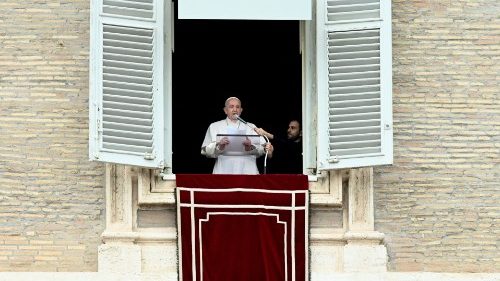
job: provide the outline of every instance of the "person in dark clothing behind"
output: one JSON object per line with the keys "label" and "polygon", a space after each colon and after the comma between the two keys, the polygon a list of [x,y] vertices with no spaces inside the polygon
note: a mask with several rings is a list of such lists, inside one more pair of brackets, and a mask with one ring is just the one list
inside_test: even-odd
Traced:
{"label": "person in dark clothing behind", "polygon": [[270,173],[281,174],[302,174],[303,170],[302,165],[303,161],[302,156],[302,132],[299,120],[293,119],[289,123],[286,137],[281,137],[268,132],[261,128],[256,128],[255,130],[258,134],[263,135],[273,141],[273,145],[274,147],[270,161],[270,169],[268,169]]}

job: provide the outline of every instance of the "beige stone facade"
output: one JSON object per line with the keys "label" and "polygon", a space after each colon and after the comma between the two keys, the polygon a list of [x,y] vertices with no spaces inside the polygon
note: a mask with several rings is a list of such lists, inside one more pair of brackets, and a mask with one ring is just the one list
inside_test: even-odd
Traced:
{"label": "beige stone facade", "polygon": [[[394,164],[390,166],[351,170],[327,174],[311,183],[311,275],[314,280],[328,280],[338,272],[380,272],[374,275],[377,280],[498,280],[498,275],[428,275],[421,273],[412,279],[405,275],[380,273],[387,270],[392,273],[411,271],[465,273],[498,273],[500,266],[500,172],[499,164],[500,108],[498,95],[500,24],[498,18],[500,4],[493,0],[463,1],[392,1],[393,17],[393,70]],[[0,271],[36,271],[101,272],[105,275],[81,275],[73,280],[119,280],[111,271],[126,271],[137,275],[143,272],[175,272],[175,225],[172,181],[152,181],[148,170],[119,166],[110,166],[88,161],[88,97],[89,1],[53,1],[3,0],[0,4],[0,175]],[[340,280],[369,280],[360,275],[335,275]],[[135,280],[171,280],[144,275]],[[13,276],[0,274],[0,280],[12,280]]]}
{"label": "beige stone facade", "polygon": [[104,228],[104,165],[88,161],[88,99],[89,1],[8,1],[0,2],[0,219],[0,271],[95,271],[97,267],[97,247],[101,242],[100,235]]}

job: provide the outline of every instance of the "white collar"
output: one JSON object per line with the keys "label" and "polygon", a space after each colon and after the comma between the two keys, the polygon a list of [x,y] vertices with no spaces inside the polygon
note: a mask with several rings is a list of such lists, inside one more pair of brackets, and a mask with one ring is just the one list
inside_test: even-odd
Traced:
{"label": "white collar", "polygon": [[226,117],[226,125],[229,126],[235,127],[239,128],[241,123],[238,119],[236,122],[234,122],[228,117]]}

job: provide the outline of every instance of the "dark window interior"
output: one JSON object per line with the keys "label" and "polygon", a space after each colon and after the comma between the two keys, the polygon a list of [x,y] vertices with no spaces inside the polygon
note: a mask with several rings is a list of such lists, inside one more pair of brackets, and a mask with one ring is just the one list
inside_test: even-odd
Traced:
{"label": "dark window interior", "polygon": [[[241,118],[273,133],[285,133],[291,118],[301,118],[301,56],[299,52],[299,21],[213,20],[179,20],[175,18],[175,47],[172,72],[173,82],[173,170],[174,174],[185,173],[211,173],[214,161],[200,154],[201,145],[209,123],[226,118],[223,109],[225,99],[231,95],[241,98],[243,110]],[[262,172],[262,156],[258,163]],[[272,164],[268,159],[268,166]]]}

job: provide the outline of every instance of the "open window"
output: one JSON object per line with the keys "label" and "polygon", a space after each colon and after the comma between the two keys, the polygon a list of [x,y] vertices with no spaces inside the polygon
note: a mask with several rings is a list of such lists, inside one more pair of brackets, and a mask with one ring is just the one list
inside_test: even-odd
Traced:
{"label": "open window", "polygon": [[319,170],[387,164],[392,162],[390,2],[375,0],[335,1],[316,1],[316,18],[304,21],[294,20],[177,20],[175,5],[158,0],[122,1],[92,0],[91,5],[91,17],[89,158],[93,160],[162,169],[169,173],[211,173],[212,163],[200,154],[200,146],[209,123],[224,118],[222,109],[225,98],[235,95],[242,99],[244,111],[242,116],[246,120],[274,132],[285,130],[290,117],[302,117],[304,172],[313,173]]}
{"label": "open window", "polygon": [[[301,60],[299,35],[300,21],[251,21],[229,20],[175,20],[175,50],[173,54],[172,112],[173,120],[172,133],[173,173],[212,173],[214,160],[200,154],[200,148],[207,129],[211,123],[225,118],[223,110],[224,102],[230,95],[241,98],[243,110],[241,118],[271,132],[286,133],[289,120],[294,114],[301,118]],[[268,166],[273,165],[272,159],[268,159]],[[258,163],[260,168],[264,164]]]}

